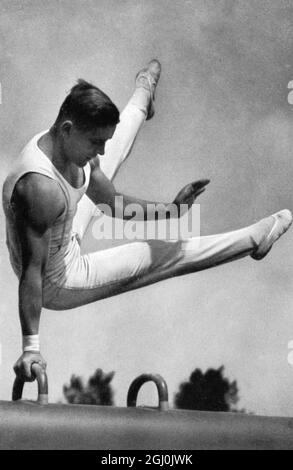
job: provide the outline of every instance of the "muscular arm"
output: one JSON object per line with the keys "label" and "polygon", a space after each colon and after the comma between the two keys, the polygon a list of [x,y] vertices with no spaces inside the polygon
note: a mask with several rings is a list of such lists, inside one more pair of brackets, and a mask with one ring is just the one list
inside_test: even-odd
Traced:
{"label": "muscular arm", "polygon": [[[193,203],[197,196],[205,190],[205,186],[209,183],[209,180],[201,180],[190,184],[183,188],[173,201],[172,203],[168,203],[149,201],[144,200],[123,194],[117,191],[111,181],[105,175],[100,168],[98,159],[95,159],[91,164],[92,171],[89,185],[87,190],[87,194],[90,199],[103,210],[103,204],[108,205],[111,209],[113,216],[128,220],[133,218],[132,210],[124,212],[127,206],[131,209],[130,204],[138,204],[142,210],[138,212],[133,208],[135,215],[135,219],[139,220],[138,215],[142,214],[141,220],[151,220],[161,218],[160,214],[165,218],[173,217],[174,209],[174,205],[179,208],[179,204],[186,204],[189,208]],[[150,205],[160,206],[160,212],[150,211]],[[119,202],[119,208],[115,207],[115,200]],[[175,211],[175,217],[180,215],[180,211]]]}
{"label": "muscular arm", "polygon": [[[64,203],[63,196],[59,187],[55,181],[36,173],[29,173],[19,180],[14,190],[12,201],[16,215],[18,236],[20,241],[22,254],[22,271],[19,284],[19,313],[21,326],[23,335],[34,335],[38,334],[40,318],[42,306],[42,278],[47,261],[51,229],[52,225],[64,208]],[[16,365],[14,370],[25,378],[30,378],[30,371],[23,364],[22,360],[20,364]]]}

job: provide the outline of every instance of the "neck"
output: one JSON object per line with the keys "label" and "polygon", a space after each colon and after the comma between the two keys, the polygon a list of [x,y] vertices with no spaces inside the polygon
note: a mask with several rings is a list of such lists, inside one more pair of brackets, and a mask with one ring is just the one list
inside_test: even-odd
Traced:
{"label": "neck", "polygon": [[67,160],[64,154],[63,149],[62,138],[58,133],[54,126],[50,128],[48,136],[49,137],[50,153],[52,158],[52,162],[56,167],[59,171],[66,172],[70,172],[75,165]]}
{"label": "neck", "polygon": [[55,130],[51,128],[48,133],[43,136],[40,140],[39,145],[43,152],[49,157],[53,164],[68,182],[70,184],[74,187],[79,188],[83,183],[84,177],[84,173],[80,171],[77,165],[68,160],[64,154],[63,149],[63,142],[61,136]]}

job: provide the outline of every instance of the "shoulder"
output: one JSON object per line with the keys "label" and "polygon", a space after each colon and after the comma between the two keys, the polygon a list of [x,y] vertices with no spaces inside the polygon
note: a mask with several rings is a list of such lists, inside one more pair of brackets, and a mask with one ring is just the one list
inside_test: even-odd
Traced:
{"label": "shoulder", "polygon": [[20,178],[16,184],[14,190],[14,194],[20,197],[23,201],[38,203],[42,204],[50,202],[50,203],[54,202],[58,204],[59,198],[62,202],[63,197],[63,193],[57,181],[44,175],[38,173],[30,172]]}
{"label": "shoulder", "polygon": [[26,218],[28,222],[40,222],[40,224],[51,225],[63,211],[65,207],[65,200],[61,189],[57,181],[38,173],[27,173],[17,181],[13,193],[12,202],[16,210]]}

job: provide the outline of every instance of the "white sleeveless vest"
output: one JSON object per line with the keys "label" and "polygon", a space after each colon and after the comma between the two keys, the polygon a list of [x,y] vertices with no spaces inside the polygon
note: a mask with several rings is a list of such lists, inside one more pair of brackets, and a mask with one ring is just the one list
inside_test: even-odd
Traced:
{"label": "white sleeveless vest", "polygon": [[61,174],[42,150],[38,147],[37,143],[40,137],[49,131],[46,130],[33,137],[25,147],[15,162],[12,170],[7,177],[3,186],[3,206],[6,218],[6,242],[8,247],[11,263],[14,271],[19,279],[22,269],[22,265],[21,246],[15,224],[15,214],[11,200],[14,188],[18,180],[24,175],[31,172],[42,174],[57,181],[63,191],[65,199],[65,209],[52,226],[48,260],[46,267],[44,281],[47,279],[59,285],[63,283],[65,260],[68,267],[71,261],[68,257],[74,258],[76,249],[72,250],[70,246],[72,241],[72,221],[77,209],[77,203],[85,193],[89,184],[90,172],[90,166],[89,162],[84,168],[84,173],[85,177],[83,186],[77,189],[71,186]]}

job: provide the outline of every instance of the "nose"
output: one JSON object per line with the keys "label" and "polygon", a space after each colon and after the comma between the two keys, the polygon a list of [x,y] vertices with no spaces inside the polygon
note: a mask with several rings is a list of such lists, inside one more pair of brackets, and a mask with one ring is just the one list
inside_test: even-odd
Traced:
{"label": "nose", "polygon": [[105,154],[105,145],[101,146],[100,147],[98,151],[98,154],[102,156]]}

